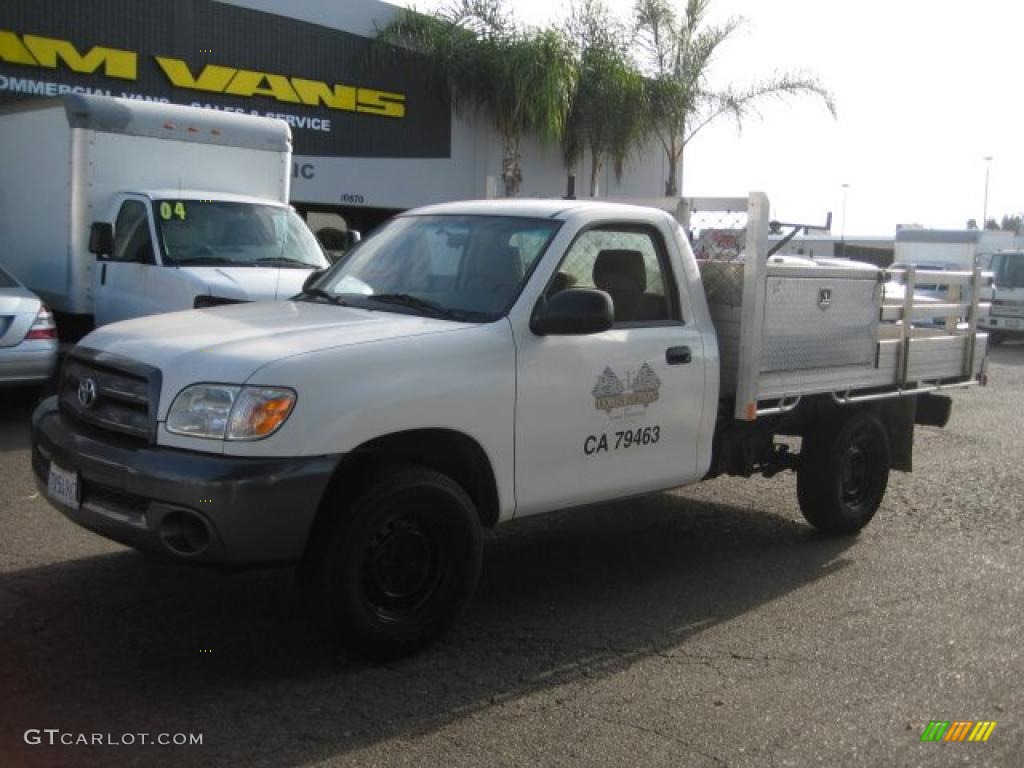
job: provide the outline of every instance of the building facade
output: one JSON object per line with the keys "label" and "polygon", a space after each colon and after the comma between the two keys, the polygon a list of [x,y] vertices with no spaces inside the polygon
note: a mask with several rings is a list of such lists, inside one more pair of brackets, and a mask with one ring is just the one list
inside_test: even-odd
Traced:
{"label": "building facade", "polygon": [[[0,6],[0,104],[73,92],[101,93],[277,117],[290,123],[294,144],[292,200],[299,210],[340,213],[355,228],[367,229],[395,211],[434,202],[501,195],[501,138],[483,117],[454,114],[445,96],[429,82],[421,59],[411,54],[381,55],[370,40],[398,9],[376,0],[193,0],[5,0]],[[523,196],[564,196],[568,173],[557,145],[544,146],[529,136],[522,146]],[[619,197],[655,197],[664,189],[667,167],[659,146],[637,156],[620,182],[608,169],[601,175],[600,194]],[[589,160],[574,171],[582,193],[589,174]]]}

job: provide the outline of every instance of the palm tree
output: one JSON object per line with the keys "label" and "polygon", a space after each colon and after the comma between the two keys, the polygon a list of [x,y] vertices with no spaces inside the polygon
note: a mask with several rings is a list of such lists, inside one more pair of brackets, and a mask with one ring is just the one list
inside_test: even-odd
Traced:
{"label": "palm tree", "polygon": [[722,90],[713,89],[708,82],[708,70],[715,54],[743,23],[742,19],[732,18],[719,25],[705,23],[711,0],[687,0],[682,15],[678,15],[668,0],[637,0],[634,17],[638,45],[645,55],[648,76],[649,121],[665,152],[669,168],[665,193],[669,196],[678,196],[681,163],[685,147],[700,130],[722,116],[731,115],[739,126],[764,100],[801,95],[819,96],[832,115],[836,114],[832,96],[815,77],[802,72],[780,73],[743,87],[730,86]]}
{"label": "palm tree", "polygon": [[563,134],[575,81],[571,50],[558,31],[525,29],[518,26],[502,0],[454,0],[433,15],[426,15],[410,10],[400,10],[389,24],[378,31],[378,41],[424,53],[432,78],[444,95],[450,98],[456,113],[474,110],[491,119],[503,140],[502,176],[506,196],[517,196],[522,180],[520,149],[523,134],[534,133],[544,140],[559,140]]}
{"label": "palm tree", "polygon": [[630,59],[625,31],[609,12],[601,0],[585,0],[573,4],[564,25],[564,32],[575,52],[577,69],[576,84],[563,141],[563,153],[567,167],[573,168],[583,156],[585,148],[590,150],[591,158],[590,196],[598,196],[598,179],[607,159],[612,160],[617,178],[621,178],[625,164],[633,150],[646,135],[644,99],[646,93],[642,75]]}

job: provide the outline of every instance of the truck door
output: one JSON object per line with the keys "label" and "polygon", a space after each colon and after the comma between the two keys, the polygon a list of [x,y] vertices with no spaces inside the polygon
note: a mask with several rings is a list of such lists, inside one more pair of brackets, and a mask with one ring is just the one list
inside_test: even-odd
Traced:
{"label": "truck door", "polygon": [[93,300],[96,325],[101,325],[146,314],[144,303],[146,283],[149,271],[155,268],[152,233],[148,201],[138,198],[129,197],[124,199],[119,208],[114,225],[114,252],[108,256],[98,257],[93,276]]}
{"label": "truck door", "polygon": [[587,336],[535,336],[527,329],[517,335],[516,484],[517,516],[676,486],[697,479],[697,451],[705,385],[704,348],[685,295],[678,292],[662,230],[649,225],[607,223],[581,231],[569,248],[544,294],[549,296],[568,287],[595,287],[611,294],[615,308],[615,326],[609,331]]}

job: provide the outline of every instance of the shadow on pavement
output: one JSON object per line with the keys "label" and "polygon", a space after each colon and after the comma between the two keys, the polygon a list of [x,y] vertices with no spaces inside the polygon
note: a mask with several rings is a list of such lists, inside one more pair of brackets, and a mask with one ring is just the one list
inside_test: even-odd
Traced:
{"label": "shadow on pavement", "polygon": [[988,350],[990,361],[1001,365],[1016,366],[1024,366],[1024,341],[1007,341],[998,346],[989,345]]}
{"label": "shadow on pavement", "polygon": [[[225,764],[307,765],[390,739],[430,732],[488,707],[577,680],[611,675],[654,653],[686,653],[687,643],[705,629],[753,610],[840,570],[851,541],[822,538],[801,524],[768,514],[664,495],[512,524],[488,538],[482,583],[470,610],[453,633],[423,654],[386,666],[371,666],[333,647],[309,622],[299,604],[289,570],[232,575],[187,568],[124,552],[0,575],[0,696],[6,710],[0,735],[0,765],[53,764],[55,760],[102,764]],[[25,747],[21,735],[29,727],[88,733],[203,732],[202,748]]]}
{"label": "shadow on pavement", "polygon": [[30,435],[30,419],[33,411],[43,394],[43,388],[20,388],[0,388],[0,452],[30,449],[31,444]]}

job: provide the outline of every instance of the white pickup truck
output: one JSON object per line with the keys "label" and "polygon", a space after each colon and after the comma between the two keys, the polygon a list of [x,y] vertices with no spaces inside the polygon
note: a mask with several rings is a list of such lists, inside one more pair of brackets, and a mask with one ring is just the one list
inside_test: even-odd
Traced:
{"label": "white pickup truck", "polygon": [[[57,395],[43,402],[33,416],[33,465],[40,488],[68,518],[111,539],[186,561],[237,566],[300,562],[300,582],[350,646],[375,657],[406,653],[431,640],[453,621],[472,595],[482,562],[481,530],[517,518],[681,486],[724,473],[745,476],[795,469],[800,508],[809,523],[830,534],[854,534],[875,516],[891,469],[910,470],[914,424],[944,425],[951,401],[934,391],[984,382],[987,338],[972,323],[978,312],[978,273],[945,274],[971,289],[968,302],[943,308],[973,318],[965,332],[913,328],[913,291],[902,307],[881,307],[882,272],[872,267],[769,264],[767,198],[757,193],[730,203],[747,218],[743,260],[697,263],[687,233],[675,218],[653,208],[557,200],[454,203],[415,210],[393,219],[287,302],[216,307],[113,324],[89,334],[68,356]],[[788,449],[793,436],[803,438],[799,455]]]}

